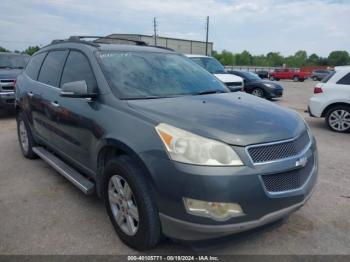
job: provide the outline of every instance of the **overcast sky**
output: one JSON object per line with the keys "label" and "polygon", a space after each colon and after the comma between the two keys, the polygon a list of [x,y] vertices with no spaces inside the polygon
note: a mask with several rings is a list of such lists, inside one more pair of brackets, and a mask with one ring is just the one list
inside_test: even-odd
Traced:
{"label": "overcast sky", "polygon": [[278,51],[285,55],[293,54],[298,50],[306,50],[309,54],[314,52],[325,57],[333,50],[346,50],[350,53],[350,0],[248,0],[242,1],[236,0],[84,0],[0,0],[0,45],[12,50],[23,50],[29,45],[45,45],[53,39],[65,38],[71,35],[104,35],[115,33],[153,34],[153,16],[158,18],[158,35],[198,40],[205,40],[205,16],[210,15],[210,30],[209,41],[214,42],[214,49],[219,51],[226,49],[235,52],[247,50],[253,54],[265,54],[270,51]]}

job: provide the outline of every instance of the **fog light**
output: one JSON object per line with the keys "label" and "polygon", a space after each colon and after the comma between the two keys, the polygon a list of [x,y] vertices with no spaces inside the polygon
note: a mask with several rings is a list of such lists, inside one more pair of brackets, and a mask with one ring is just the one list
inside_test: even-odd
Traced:
{"label": "fog light", "polygon": [[209,217],[215,220],[226,220],[230,218],[235,216],[239,216],[244,214],[239,204],[235,203],[208,202],[204,201],[191,199],[187,198],[184,198],[184,202],[187,212],[194,215],[205,217]]}

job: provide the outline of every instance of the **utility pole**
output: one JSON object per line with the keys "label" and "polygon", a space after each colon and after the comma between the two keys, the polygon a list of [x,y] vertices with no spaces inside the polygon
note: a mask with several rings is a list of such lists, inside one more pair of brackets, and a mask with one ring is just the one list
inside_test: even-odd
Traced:
{"label": "utility pole", "polygon": [[208,42],[209,28],[209,16],[207,16],[206,25],[206,45],[205,54],[208,55]]}
{"label": "utility pole", "polygon": [[157,46],[157,21],[155,16],[153,20],[154,32],[154,45]]}

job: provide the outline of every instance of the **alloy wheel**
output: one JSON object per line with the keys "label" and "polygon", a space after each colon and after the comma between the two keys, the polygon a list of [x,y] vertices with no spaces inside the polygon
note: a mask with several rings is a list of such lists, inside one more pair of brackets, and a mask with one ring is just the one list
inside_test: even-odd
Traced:
{"label": "alloy wheel", "polygon": [[29,148],[29,142],[27,130],[25,124],[23,120],[20,120],[19,127],[19,136],[21,145],[24,152],[27,153]]}
{"label": "alloy wheel", "polygon": [[350,129],[350,114],[348,111],[341,109],[337,109],[339,110],[335,110],[330,114],[329,119],[329,124],[331,127],[333,129],[337,131],[342,132],[346,131]]}
{"label": "alloy wheel", "polygon": [[121,230],[127,235],[132,236],[136,234],[138,230],[139,226],[139,214],[138,209],[134,195],[131,188],[123,177],[115,175],[110,178],[108,188],[108,197],[110,206],[115,220]]}
{"label": "alloy wheel", "polygon": [[252,93],[254,96],[263,97],[264,95],[263,91],[262,90],[257,88],[258,89],[254,89],[252,92]]}

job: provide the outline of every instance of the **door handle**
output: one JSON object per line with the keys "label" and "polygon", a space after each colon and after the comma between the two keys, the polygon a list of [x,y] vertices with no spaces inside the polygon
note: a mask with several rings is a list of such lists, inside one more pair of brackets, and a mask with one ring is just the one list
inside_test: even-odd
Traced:
{"label": "door handle", "polygon": [[29,93],[28,91],[28,95],[30,98],[34,96],[34,94],[31,90]]}
{"label": "door handle", "polygon": [[52,102],[51,101],[51,105],[55,107],[59,107],[60,106],[58,102],[56,101]]}

